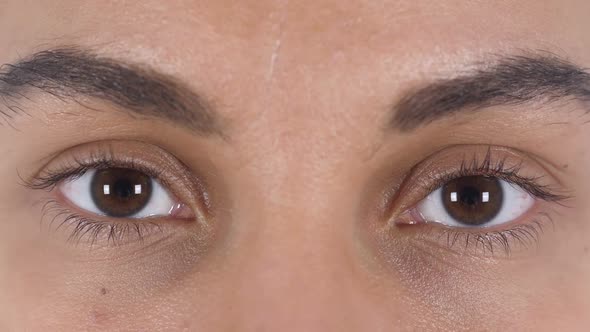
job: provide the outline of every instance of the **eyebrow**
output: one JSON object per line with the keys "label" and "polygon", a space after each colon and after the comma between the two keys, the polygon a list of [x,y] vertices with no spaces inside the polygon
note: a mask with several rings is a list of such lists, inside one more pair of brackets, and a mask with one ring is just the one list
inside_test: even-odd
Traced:
{"label": "eyebrow", "polygon": [[586,102],[590,100],[590,76],[585,69],[555,55],[547,52],[538,52],[539,54],[500,56],[489,62],[477,65],[474,70],[460,74],[453,78],[438,80],[417,88],[401,97],[393,107],[393,116],[390,122],[391,126],[405,132],[460,113],[470,113],[495,106],[510,105],[519,105],[535,101],[549,102],[565,99],[573,99]]}
{"label": "eyebrow", "polygon": [[207,101],[178,80],[148,68],[101,56],[77,47],[66,47],[38,52],[14,64],[5,64],[0,67],[0,100],[10,109],[1,112],[8,117],[14,116],[8,112],[18,113],[23,109],[9,104],[8,100],[16,100],[26,97],[34,88],[64,100],[76,100],[81,95],[105,101],[120,107],[132,114],[137,115],[161,118],[191,129],[201,135],[221,134],[220,122],[218,116]]}

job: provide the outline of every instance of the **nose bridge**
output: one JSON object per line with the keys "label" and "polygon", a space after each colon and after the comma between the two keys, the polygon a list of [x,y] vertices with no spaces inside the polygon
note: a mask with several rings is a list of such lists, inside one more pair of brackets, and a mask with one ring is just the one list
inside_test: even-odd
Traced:
{"label": "nose bridge", "polygon": [[234,297],[240,306],[239,330],[246,331],[254,330],[261,331],[303,331],[350,330],[347,326],[339,326],[345,319],[338,317],[329,317],[330,313],[348,313],[350,321],[354,313],[351,304],[356,295],[353,281],[357,278],[356,265],[351,230],[352,218],[346,213],[338,213],[336,207],[326,201],[318,202],[314,194],[298,190],[296,184],[284,188],[275,190],[273,194],[289,195],[288,203],[266,199],[259,209],[244,212],[242,222],[251,225],[238,246],[241,252]]}
{"label": "nose bridge", "polygon": [[[282,89],[278,88],[272,90],[265,101],[264,107],[284,110],[283,112],[265,113],[258,118],[260,128],[272,122],[273,130],[256,137],[257,150],[241,149],[248,153],[247,163],[241,164],[234,188],[248,188],[235,193],[232,221],[236,233],[233,245],[236,251],[236,267],[233,289],[237,316],[236,323],[240,331],[354,331],[355,322],[361,319],[363,309],[358,307],[365,299],[360,286],[363,275],[357,253],[356,240],[360,202],[358,195],[344,193],[359,185],[362,179],[349,177],[350,170],[344,166],[356,143],[329,140],[334,134],[346,129],[335,126],[329,130],[295,130],[308,127],[319,115],[305,98],[297,98],[299,89]],[[251,142],[252,138],[247,136],[238,143]],[[276,82],[282,78],[277,69]]]}
{"label": "nose bridge", "polygon": [[275,228],[271,231],[267,231],[252,248],[248,259],[244,260],[240,270],[241,276],[236,295],[242,309],[241,325],[246,331],[248,326],[257,328],[252,330],[298,330],[320,330],[335,322],[325,317],[325,308],[331,308],[331,311],[350,312],[349,303],[352,281],[354,279],[353,268],[345,249],[335,241],[327,239],[318,245],[316,237],[307,237],[303,234],[294,235],[287,230],[291,236],[287,237],[281,236],[280,228]]}

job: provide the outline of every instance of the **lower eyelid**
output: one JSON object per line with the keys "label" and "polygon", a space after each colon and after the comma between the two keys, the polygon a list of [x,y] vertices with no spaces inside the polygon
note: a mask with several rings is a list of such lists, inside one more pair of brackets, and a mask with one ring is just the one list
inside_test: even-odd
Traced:
{"label": "lower eyelid", "polygon": [[169,237],[183,229],[189,228],[191,234],[197,234],[201,237],[208,237],[210,230],[205,224],[195,221],[195,215],[193,209],[186,205],[176,206],[171,215],[167,216],[139,218],[113,218],[102,215],[96,215],[72,205],[62,193],[52,197],[50,191],[45,199],[41,213],[42,226],[55,235],[59,233],[65,236],[65,242],[75,245],[85,244],[91,248],[104,247],[117,247],[137,244],[146,245],[154,241],[160,241],[162,237]]}
{"label": "lower eyelid", "polygon": [[[209,223],[209,213],[208,195],[202,182],[189,168],[162,149],[143,142],[125,141],[106,141],[85,144],[60,153],[28,180],[24,181],[26,186],[34,191],[39,189],[39,194],[43,195],[41,203],[43,207],[41,212],[42,228],[51,231],[51,237],[63,239],[71,243],[85,243],[91,246],[110,246],[146,242],[177,234],[190,233],[192,237],[209,237],[213,229]],[[70,178],[77,179],[79,170],[86,172],[97,166],[105,168],[116,167],[137,169],[157,179],[175,202],[186,202],[190,204],[174,205],[169,216],[158,217],[145,215],[135,220],[127,218],[117,220],[103,215],[96,215],[87,209],[82,209],[69,202],[60,192],[59,185]]]}
{"label": "lower eyelid", "polygon": [[[543,232],[553,229],[555,212],[569,196],[559,195],[566,192],[560,182],[533,159],[528,157],[523,153],[513,151],[507,148],[483,146],[455,146],[436,153],[414,167],[404,180],[395,195],[388,196],[390,200],[384,208],[385,223],[381,229],[387,241],[420,247],[425,251],[437,256],[452,255],[466,255],[481,258],[491,257],[498,259],[525,257],[532,254],[544,237]],[[466,165],[468,169],[472,160],[479,160],[476,165],[489,156],[489,166],[501,165],[510,171],[516,170],[521,177],[532,181],[547,193],[556,193],[552,196],[541,195],[537,196],[525,190],[532,198],[532,204],[525,213],[505,223],[486,227],[475,226],[463,227],[452,227],[433,222],[420,223],[421,218],[416,216],[416,205],[441,186],[437,179],[457,178],[456,172]],[[462,176],[486,175],[486,173],[472,174],[465,172]],[[505,179],[493,173],[488,176]],[[515,186],[518,185],[505,180]]]}
{"label": "lower eyelid", "polygon": [[74,245],[87,244],[90,248],[129,245],[136,243],[145,244],[153,240],[157,240],[166,234],[171,235],[188,224],[195,224],[186,220],[168,220],[164,218],[156,218],[111,220],[107,217],[94,215],[90,215],[85,211],[77,211],[66,205],[58,198],[47,198],[42,207],[41,224],[44,229],[54,236],[63,237],[66,242]]}
{"label": "lower eyelid", "polygon": [[527,250],[534,248],[540,243],[542,234],[548,229],[554,229],[554,211],[541,207],[535,208],[517,221],[495,227],[485,228],[470,227],[466,228],[457,228],[438,225],[434,223],[418,225],[396,225],[394,230],[390,230],[396,235],[407,236],[411,238],[412,243],[426,245],[445,250],[452,254],[463,255],[467,254],[476,257],[513,258],[519,255],[527,255]]}

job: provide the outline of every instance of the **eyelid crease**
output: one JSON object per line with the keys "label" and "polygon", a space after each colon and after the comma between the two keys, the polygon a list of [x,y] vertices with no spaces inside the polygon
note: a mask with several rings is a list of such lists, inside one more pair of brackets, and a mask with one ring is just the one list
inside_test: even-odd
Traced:
{"label": "eyelid crease", "polygon": [[[53,157],[38,171],[29,176],[23,176],[19,173],[21,184],[30,189],[40,189],[50,191],[58,184],[69,179],[76,179],[92,169],[118,168],[125,168],[136,169],[157,180],[179,198],[184,195],[175,191],[180,184],[189,191],[201,193],[205,191],[205,182],[194,171],[174,156],[159,147],[150,144],[137,141],[101,141],[77,146],[61,152]],[[207,195],[202,195],[198,198],[207,208],[211,206]]]}
{"label": "eyelid crease", "polygon": [[479,162],[476,154],[470,161],[463,159],[460,168],[457,172],[449,174],[439,179],[431,188],[433,191],[448,181],[459,177],[479,175],[486,176],[496,177],[511,183],[518,185],[530,194],[546,201],[561,201],[570,197],[554,192],[554,189],[547,185],[540,184],[539,181],[543,176],[524,176],[520,174],[523,167],[523,160],[511,166],[506,166],[508,160],[508,156],[504,156],[493,163],[491,147],[489,146],[483,161]]}
{"label": "eyelid crease", "polygon": [[406,211],[448,181],[462,176],[483,175],[494,176],[513,184],[519,185],[534,197],[564,205],[573,197],[572,193],[563,186],[536,158],[518,150],[506,147],[490,145],[455,145],[435,152],[414,166],[407,174],[395,192],[384,194],[387,199],[385,206],[384,217],[388,220]]}
{"label": "eyelid crease", "polygon": [[[498,252],[504,253],[504,257],[512,258],[512,253],[518,248],[524,251],[538,244],[546,224],[554,226],[553,217],[548,211],[559,206],[568,207],[564,203],[573,196],[547,171],[540,161],[523,152],[505,147],[489,145],[457,145],[438,151],[417,164],[404,179],[399,189],[388,198],[388,210],[385,214],[386,221],[382,229],[384,236],[392,238],[391,233],[416,245],[436,245],[429,251],[443,249],[458,254],[471,254],[475,257],[501,257]],[[489,227],[453,227],[433,222],[415,222],[413,212],[418,204],[426,197],[449,181],[466,176],[489,176],[498,178],[519,186],[537,200],[530,210],[513,221]]]}
{"label": "eyelid crease", "polygon": [[[108,142],[102,141],[77,146],[60,153],[44,165],[42,169],[28,177],[19,175],[24,186],[32,190],[41,190],[46,192],[45,197],[39,202],[44,204],[41,210],[43,221],[48,221],[50,226],[59,223],[54,231],[67,227],[72,233],[66,241],[77,243],[87,239],[91,247],[98,245],[118,245],[141,241],[156,231],[171,234],[182,228],[199,228],[191,230],[191,234],[202,234],[206,236],[213,231],[211,207],[204,183],[189,167],[161,148],[141,142],[132,141],[116,141]],[[93,214],[78,208],[75,204],[62,197],[56,187],[67,181],[77,179],[93,169],[107,169],[110,168],[128,168],[140,171],[161,184],[169,194],[191,211],[191,218],[179,218],[175,215],[168,217],[150,217],[133,220],[126,218],[113,218]]]}
{"label": "eyelid crease", "polygon": [[69,165],[62,165],[59,169],[47,171],[46,173],[37,175],[29,180],[23,180],[25,185],[31,189],[40,190],[38,189],[51,191],[57,185],[63,181],[67,181],[74,180],[81,177],[89,171],[94,169],[98,170],[110,168],[126,168],[138,170],[155,179],[161,180],[161,172],[148,167],[143,166],[132,159],[125,161],[118,161],[114,158],[106,155],[102,156],[97,155],[90,158],[91,161],[75,158],[73,162]]}

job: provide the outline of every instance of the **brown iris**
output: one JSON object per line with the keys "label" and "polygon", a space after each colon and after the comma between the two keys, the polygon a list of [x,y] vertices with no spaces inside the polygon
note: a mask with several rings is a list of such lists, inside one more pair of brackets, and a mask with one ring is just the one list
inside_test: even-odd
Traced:
{"label": "brown iris", "polygon": [[91,184],[91,190],[92,198],[98,209],[108,216],[115,217],[129,217],[141,211],[148,203],[152,194],[152,181],[150,177],[143,173],[136,170],[117,168],[109,168],[111,169],[97,170],[92,179]]}
{"label": "brown iris", "polygon": [[442,198],[444,207],[451,217],[462,224],[475,226],[484,224],[492,220],[498,214],[502,207],[503,201],[503,190],[499,179],[493,177],[477,176],[467,176],[452,180],[445,184],[442,189]]}

